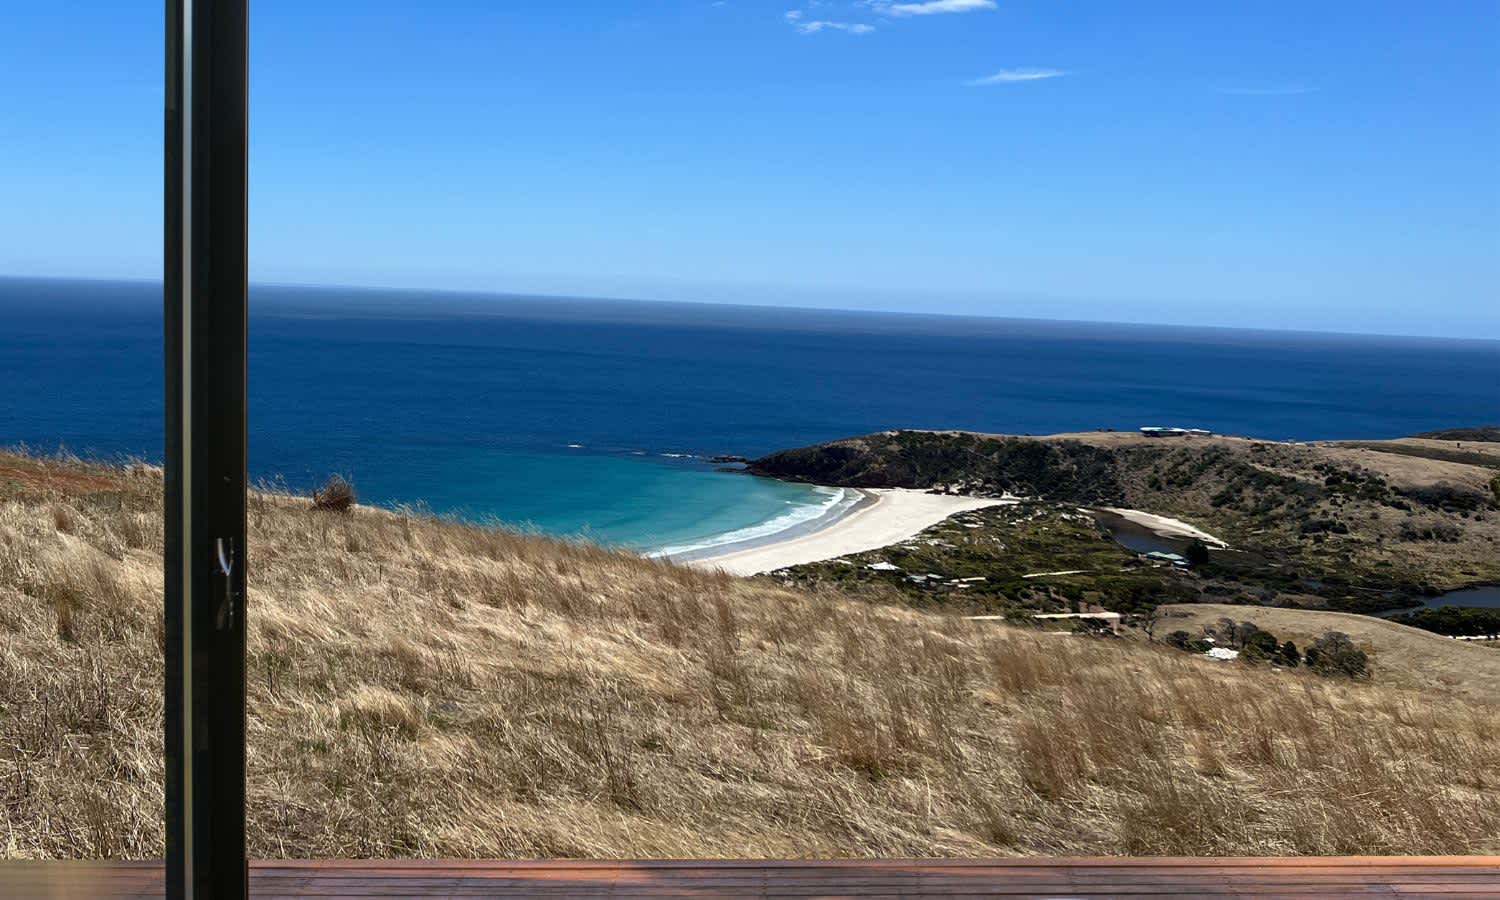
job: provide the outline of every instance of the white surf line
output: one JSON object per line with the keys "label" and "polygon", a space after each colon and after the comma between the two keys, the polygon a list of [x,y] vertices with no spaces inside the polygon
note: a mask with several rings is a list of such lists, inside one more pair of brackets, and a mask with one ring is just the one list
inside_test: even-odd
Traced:
{"label": "white surf line", "polygon": [[906,489],[867,489],[876,498],[873,503],[856,509],[819,530],[755,547],[686,561],[685,565],[722,571],[734,575],[755,575],[790,566],[824,561],[848,555],[885,548],[909,539],[954,515],[987,507],[1006,504],[1005,500],[944,495]]}
{"label": "white surf line", "polygon": [[799,507],[760,523],[710,537],[694,543],[668,546],[643,554],[648,558],[663,558],[686,557],[682,562],[732,553],[737,549],[748,549],[740,545],[758,541],[774,543],[778,534],[794,530],[825,517],[838,515],[861,499],[863,495],[856,489],[813,486],[814,492],[825,498],[822,503]]}

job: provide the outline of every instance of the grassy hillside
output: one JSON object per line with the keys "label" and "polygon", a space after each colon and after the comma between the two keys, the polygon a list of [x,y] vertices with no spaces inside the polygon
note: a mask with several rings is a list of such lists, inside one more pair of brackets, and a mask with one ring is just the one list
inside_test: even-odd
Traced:
{"label": "grassy hillside", "polygon": [[[1152,439],[1129,433],[1101,432],[1038,438],[950,432],[895,431],[775,453],[749,465],[757,474],[836,485],[913,487],[992,495],[1004,492],[1046,500],[1069,512],[1074,505],[1124,506],[1183,519],[1231,542],[1237,552],[1217,555],[1191,587],[1213,597],[1240,602],[1275,602],[1369,612],[1407,605],[1412,596],[1500,579],[1500,455],[1469,453],[1455,461],[1451,447],[1413,451],[1413,441],[1301,444],[1230,438]],[[989,536],[1011,544],[1017,535],[1002,527]]]}
{"label": "grassy hillside", "polygon": [[1346,633],[1360,646],[1372,652],[1377,679],[1388,684],[1482,698],[1495,696],[1494,686],[1500,683],[1500,651],[1482,644],[1460,641],[1375,617],[1330,611],[1277,608],[1250,608],[1229,604],[1196,603],[1163,605],[1156,631],[1158,638],[1177,628],[1194,632],[1223,618],[1252,621],[1261,627],[1306,648],[1318,636],[1330,631]]}
{"label": "grassy hillside", "polygon": [[[903,608],[706,574],[591,548],[366,509],[344,515],[312,511],[304,499],[257,495],[251,509],[249,838],[254,856],[673,856],[1455,853],[1500,851],[1500,709],[1487,696],[1381,681],[1358,683],[1221,663],[1131,642],[1047,636]],[[157,474],[0,457],[0,856],[150,856],[160,854],[160,482]]]}

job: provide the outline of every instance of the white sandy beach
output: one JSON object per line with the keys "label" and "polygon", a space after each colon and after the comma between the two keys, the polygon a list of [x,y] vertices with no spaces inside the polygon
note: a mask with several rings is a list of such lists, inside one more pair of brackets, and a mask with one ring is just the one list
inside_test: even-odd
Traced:
{"label": "white sandy beach", "polygon": [[695,559],[684,564],[702,568],[719,569],[733,575],[754,575],[789,566],[820,561],[888,546],[907,539],[957,513],[1015,501],[931,494],[920,490],[897,489],[867,490],[874,500],[819,530],[777,542],[740,550],[729,548],[722,554]]}

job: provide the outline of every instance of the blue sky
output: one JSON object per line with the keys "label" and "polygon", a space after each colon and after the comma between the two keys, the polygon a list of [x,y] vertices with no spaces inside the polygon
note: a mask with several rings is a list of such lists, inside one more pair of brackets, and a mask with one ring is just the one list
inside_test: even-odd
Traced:
{"label": "blue sky", "polygon": [[[254,280],[406,286],[1154,322],[1500,337],[1500,5],[1495,2],[1135,2],[658,0],[654,2],[253,1],[251,41],[251,261]],[[156,278],[160,267],[161,4],[98,0],[68,4],[10,4],[0,28],[0,273]]]}

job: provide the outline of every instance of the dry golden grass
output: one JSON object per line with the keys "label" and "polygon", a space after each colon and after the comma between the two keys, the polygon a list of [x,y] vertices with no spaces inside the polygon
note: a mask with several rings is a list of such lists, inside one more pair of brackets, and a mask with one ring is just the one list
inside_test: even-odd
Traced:
{"label": "dry golden grass", "polygon": [[[1043,635],[706,574],[599,549],[360,508],[348,516],[314,512],[307,501],[257,494],[251,507],[249,840],[255,857],[878,856],[1057,854],[1275,854],[1493,852],[1500,850],[1500,709],[1484,699],[1216,664],[1147,645]],[[0,857],[148,856],[160,855],[160,482],[152,472],[112,472],[100,482],[6,479],[0,459]]]}
{"label": "dry golden grass", "polygon": [[1370,655],[1378,682],[1425,691],[1432,687],[1444,693],[1479,698],[1493,698],[1500,683],[1500,655],[1483,642],[1457,641],[1445,636],[1371,616],[1322,610],[1205,603],[1164,605],[1154,634],[1159,641],[1173,630],[1185,630],[1197,636],[1204,627],[1225,618],[1253,622],[1284,640],[1293,640],[1299,647],[1309,647],[1314,639],[1330,631],[1343,632]]}

